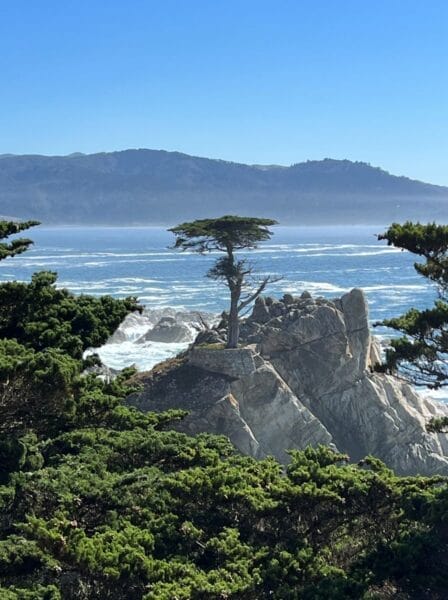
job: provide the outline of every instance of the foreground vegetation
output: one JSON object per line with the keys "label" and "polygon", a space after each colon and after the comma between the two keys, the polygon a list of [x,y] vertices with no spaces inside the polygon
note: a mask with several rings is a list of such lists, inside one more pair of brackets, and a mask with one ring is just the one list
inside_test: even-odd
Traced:
{"label": "foreground vegetation", "polygon": [[346,457],[323,448],[294,451],[286,470],[273,459],[259,461],[238,455],[225,438],[203,434],[193,438],[169,429],[183,413],[143,414],[122,404],[128,390],[129,371],[109,384],[83,372],[88,363],[82,357],[85,348],[103,343],[128,311],[137,308],[134,299],[76,297],[55,287],[55,274],[39,272],[29,284],[13,282],[0,285],[0,598],[5,600],[108,599],[164,600],[187,599],[301,599],[446,598],[448,559],[448,491],[443,478],[397,477],[373,456],[356,465],[349,464]]}

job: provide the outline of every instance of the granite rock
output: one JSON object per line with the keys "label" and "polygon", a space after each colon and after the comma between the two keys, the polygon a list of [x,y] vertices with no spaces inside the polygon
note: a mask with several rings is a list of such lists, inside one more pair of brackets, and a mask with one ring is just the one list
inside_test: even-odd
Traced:
{"label": "granite rock", "polygon": [[282,300],[259,298],[252,313],[241,325],[241,347],[234,350],[193,345],[180,363],[162,370],[164,375],[142,374],[143,390],[128,401],[144,410],[163,410],[167,408],[186,408],[191,414],[177,427],[190,433],[207,431],[227,435],[240,451],[259,458],[271,454],[286,464],[289,450],[325,444],[348,454],[354,462],[372,453],[400,474],[448,474],[448,434],[427,434],[426,425],[430,417],[448,415],[448,406],[418,395],[413,388],[396,377],[374,372],[373,367],[382,360],[380,344],[370,333],[366,300],[361,290],[355,289],[337,299],[314,298],[307,292],[297,298],[286,294]]}

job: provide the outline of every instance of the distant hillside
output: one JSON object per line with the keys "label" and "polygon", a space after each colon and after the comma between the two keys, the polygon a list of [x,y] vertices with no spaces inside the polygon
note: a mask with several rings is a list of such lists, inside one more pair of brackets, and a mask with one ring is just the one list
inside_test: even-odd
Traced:
{"label": "distant hillside", "polygon": [[195,157],[180,153],[142,149],[87,155],[76,153],[68,156],[0,155],[0,213],[17,217],[38,219],[47,224],[168,224],[187,219],[232,213],[274,217],[284,224],[385,223],[395,220],[414,219],[448,221],[448,189],[393,175],[365,163],[329,159],[296,164],[289,167],[249,165]]}

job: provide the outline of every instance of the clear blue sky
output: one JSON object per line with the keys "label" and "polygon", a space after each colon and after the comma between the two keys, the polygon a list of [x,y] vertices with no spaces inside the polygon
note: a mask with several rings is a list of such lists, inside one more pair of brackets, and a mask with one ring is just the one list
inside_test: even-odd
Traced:
{"label": "clear blue sky", "polygon": [[290,163],[327,157],[363,160],[397,173],[448,186],[448,0],[0,0],[0,153],[68,154],[75,151],[92,152],[141,147],[183,151],[187,153],[250,163]]}

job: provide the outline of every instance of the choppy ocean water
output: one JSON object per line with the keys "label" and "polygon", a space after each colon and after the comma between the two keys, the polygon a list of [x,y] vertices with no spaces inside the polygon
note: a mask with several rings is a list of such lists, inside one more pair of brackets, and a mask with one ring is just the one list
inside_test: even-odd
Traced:
{"label": "choppy ocean water", "polygon": [[[116,297],[136,296],[149,308],[171,307],[212,312],[221,312],[227,305],[226,288],[204,277],[217,255],[182,253],[169,248],[174,236],[162,228],[37,227],[28,232],[36,244],[25,254],[0,262],[0,281],[15,279],[27,281],[36,270],[50,270],[59,272],[59,285],[77,293],[110,294]],[[305,290],[328,298],[337,297],[354,287],[363,287],[369,302],[371,322],[398,315],[412,307],[423,308],[432,304],[437,291],[415,272],[413,265],[415,257],[378,241],[375,235],[384,231],[384,226],[332,227],[276,227],[272,239],[255,250],[244,254],[253,261],[260,274],[271,273],[281,275],[283,279],[269,288],[268,295],[279,296],[286,292],[298,294]],[[147,368],[180,350],[183,345],[153,343],[137,348],[128,341],[102,350],[103,361],[118,369],[133,361],[141,368]]]}

